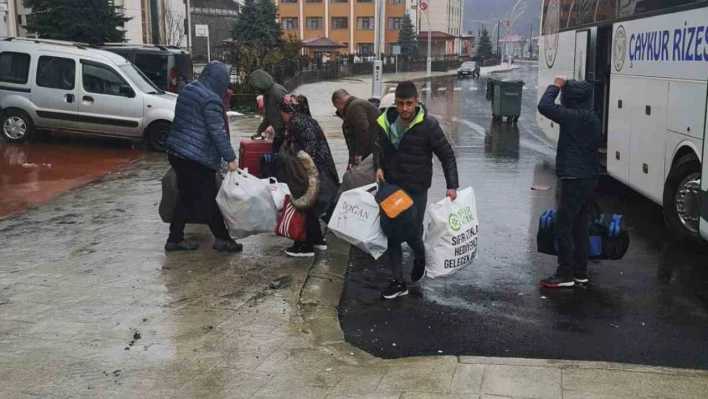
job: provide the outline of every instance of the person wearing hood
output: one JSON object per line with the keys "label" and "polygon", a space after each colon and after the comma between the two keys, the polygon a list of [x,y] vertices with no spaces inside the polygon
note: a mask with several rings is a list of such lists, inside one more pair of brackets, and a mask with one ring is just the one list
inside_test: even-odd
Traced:
{"label": "person wearing hood", "polygon": [[[455,154],[437,120],[427,112],[424,106],[419,103],[417,89],[414,83],[405,81],[398,84],[395,91],[395,106],[387,108],[377,120],[377,140],[374,149],[374,163],[377,183],[387,182],[398,186],[410,196],[418,213],[419,230],[407,242],[415,254],[411,276],[411,282],[416,283],[425,277],[425,251],[422,239],[423,229],[423,219],[426,208],[428,190],[431,186],[433,173],[432,158],[434,153],[441,162],[447,186],[446,196],[454,201],[457,197],[458,175]],[[386,299],[391,299],[408,294],[402,266],[402,243],[389,238],[387,253],[394,277],[381,295]]]}
{"label": "person wearing hood", "polygon": [[177,100],[174,119],[166,144],[166,150],[170,164],[176,172],[179,195],[171,224],[169,237],[165,246],[165,251],[196,250],[197,244],[184,240],[184,228],[190,215],[199,220],[208,220],[210,229],[215,238],[214,249],[220,252],[238,252],[242,250],[242,246],[231,239],[216,201],[217,190],[216,183],[216,174],[220,167],[222,159],[228,162],[229,171],[237,170],[236,156],[225,128],[223,99],[230,83],[228,67],[218,61],[212,61],[204,69],[198,79],[184,86]]}
{"label": "person wearing hood", "polygon": [[[539,113],[558,124],[560,128],[556,160],[556,174],[560,181],[560,199],[554,227],[558,248],[558,268],[554,275],[540,281],[541,285],[548,288],[570,287],[588,282],[587,269],[589,254],[589,225],[593,212],[592,194],[597,184],[600,169],[599,150],[601,135],[601,122],[592,107],[593,85],[587,81],[569,80],[558,76],[552,85],[547,88],[538,105]],[[560,92],[561,105],[554,103]]]}
{"label": "person wearing hood", "polygon": [[273,153],[277,153],[284,140],[285,135],[283,122],[279,107],[283,98],[288,92],[282,85],[275,83],[273,77],[263,70],[259,69],[252,72],[249,78],[249,85],[255,89],[259,94],[263,95],[264,101],[264,115],[263,120],[252,139],[262,138],[264,132],[271,125],[274,132],[273,145]]}
{"label": "person wearing hood", "polygon": [[[285,251],[286,255],[293,257],[315,257],[315,249],[326,250],[327,246],[319,221],[322,215],[327,213],[331,204],[330,200],[334,197],[339,186],[339,178],[329,145],[321,127],[310,114],[308,102],[305,97],[287,93],[278,107],[286,128],[286,140],[289,145],[308,154],[316,168],[317,179],[313,196],[310,190],[301,198],[293,200],[312,202],[312,206],[306,211],[306,228],[307,234],[305,242],[297,242]],[[320,200],[326,200],[323,205]],[[316,174],[311,172],[310,177]]]}

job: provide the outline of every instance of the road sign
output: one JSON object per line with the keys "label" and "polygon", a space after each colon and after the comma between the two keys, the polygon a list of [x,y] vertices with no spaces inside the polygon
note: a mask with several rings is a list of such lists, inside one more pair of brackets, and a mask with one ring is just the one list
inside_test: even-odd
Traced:
{"label": "road sign", "polygon": [[395,45],[393,46],[392,47],[392,55],[397,56],[401,54],[401,46],[399,45]]}
{"label": "road sign", "polygon": [[421,2],[420,5],[420,9],[424,11],[426,11],[428,7],[428,6],[427,2]]}
{"label": "road sign", "polygon": [[209,26],[207,25],[201,25],[197,24],[196,26],[195,24],[195,36],[198,37],[209,37]]}

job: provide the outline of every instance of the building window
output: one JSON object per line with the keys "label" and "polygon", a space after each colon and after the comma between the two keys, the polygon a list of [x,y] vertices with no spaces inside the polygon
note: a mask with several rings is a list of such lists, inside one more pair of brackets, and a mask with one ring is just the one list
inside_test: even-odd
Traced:
{"label": "building window", "polygon": [[285,18],[282,18],[282,28],[285,30],[289,30],[298,29],[298,18],[294,17],[289,17]]}
{"label": "building window", "polygon": [[28,80],[30,60],[30,56],[24,53],[4,52],[0,54],[0,81],[4,82],[20,84],[26,84]]}
{"label": "building window", "polygon": [[297,4],[298,0],[281,0],[281,4]]}
{"label": "building window", "polygon": [[306,20],[306,29],[311,30],[318,30],[322,29],[322,18],[320,17],[307,17]]}
{"label": "building window", "polygon": [[348,19],[345,17],[332,17],[332,29],[348,29]]}
{"label": "building window", "polygon": [[307,3],[322,3],[322,0],[306,0]]}
{"label": "building window", "polygon": [[374,51],[374,44],[372,43],[358,43],[357,50],[357,52],[361,55],[373,55]]}
{"label": "building window", "polygon": [[331,0],[332,3],[348,3],[348,0]]}
{"label": "building window", "polygon": [[388,0],[388,3],[391,4],[405,4],[405,0]]}
{"label": "building window", "polygon": [[388,20],[388,29],[391,30],[395,30],[397,31],[401,29],[401,22],[402,18],[398,17],[389,17]]}
{"label": "building window", "polygon": [[357,2],[362,3],[373,3],[373,0],[357,0]]}
{"label": "building window", "polygon": [[373,30],[374,28],[374,17],[358,17],[357,20],[357,29],[362,30]]}

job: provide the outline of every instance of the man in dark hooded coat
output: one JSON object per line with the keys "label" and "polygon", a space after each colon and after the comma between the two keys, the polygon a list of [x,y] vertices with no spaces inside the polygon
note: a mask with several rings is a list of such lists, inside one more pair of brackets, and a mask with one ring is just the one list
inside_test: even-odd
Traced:
{"label": "man in dark hooded coat", "polygon": [[230,82],[229,70],[222,62],[212,61],[204,69],[197,80],[186,85],[181,91],[176,104],[174,120],[166,144],[169,162],[176,172],[179,195],[171,224],[169,237],[165,246],[165,251],[196,250],[197,244],[184,240],[184,230],[187,220],[193,215],[195,219],[208,221],[210,229],[215,238],[214,249],[221,252],[238,252],[242,250],[242,246],[231,239],[216,201],[217,190],[216,183],[216,174],[220,167],[222,158],[229,163],[229,170],[233,171],[237,169],[236,156],[229,140],[229,136],[225,129],[223,99]]}
{"label": "man in dark hooded coat", "polygon": [[[601,123],[592,106],[593,85],[586,81],[568,80],[558,76],[552,85],[547,88],[538,105],[538,112],[561,126],[558,144],[556,162],[556,173],[560,181],[560,201],[554,228],[559,251],[558,261],[559,265],[554,275],[540,282],[542,286],[550,288],[568,287],[588,282],[587,273],[587,266],[589,255],[589,225],[593,213],[592,194],[597,184],[600,167],[599,148],[601,137]],[[554,103],[559,93],[561,93],[561,105]]]}

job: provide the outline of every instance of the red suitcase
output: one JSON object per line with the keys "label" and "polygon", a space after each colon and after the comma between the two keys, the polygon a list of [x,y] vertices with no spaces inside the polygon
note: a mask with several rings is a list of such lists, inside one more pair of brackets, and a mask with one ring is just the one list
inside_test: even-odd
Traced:
{"label": "red suitcase", "polygon": [[272,153],[272,140],[243,140],[240,142],[239,153],[239,169],[248,169],[248,173],[261,178],[260,171],[260,166],[262,155]]}

